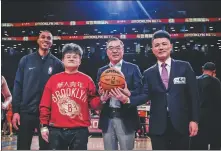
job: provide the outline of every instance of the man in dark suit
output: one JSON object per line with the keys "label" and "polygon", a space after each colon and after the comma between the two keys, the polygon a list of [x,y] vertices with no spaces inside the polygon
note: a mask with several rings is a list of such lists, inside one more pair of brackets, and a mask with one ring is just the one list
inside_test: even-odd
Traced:
{"label": "man in dark suit", "polygon": [[[101,77],[102,72],[111,67],[112,67],[120,71],[124,74],[126,81],[126,85],[125,89],[121,89],[113,90],[110,92],[104,92],[100,86],[99,89],[99,93],[102,94],[101,99],[103,106],[100,115],[99,128],[102,129],[104,142],[104,148],[107,150],[118,150],[118,141],[121,150],[131,150],[134,148],[135,134],[136,129],[138,129],[139,125],[139,118],[136,106],[131,106],[127,104],[128,96],[133,95],[133,96],[139,94],[142,87],[142,76],[139,69],[137,65],[127,62],[123,60],[124,49],[124,45],[122,41],[117,38],[110,38],[107,43],[107,55],[110,61],[109,65],[107,65],[99,69],[97,75],[97,83],[99,83],[100,75]],[[117,95],[119,90],[127,95]]]}
{"label": "man in dark suit", "polygon": [[143,79],[143,93],[137,97],[131,96],[129,100],[129,103],[136,106],[142,104],[146,102],[146,100],[151,100],[150,113],[149,127],[152,145],[152,149],[160,149],[164,150],[177,149],[182,149],[184,150],[189,148],[189,136],[191,137],[196,135],[198,130],[198,118],[199,102],[198,104],[199,97],[198,95],[196,78],[192,69],[189,63],[184,61],[175,60],[170,57],[170,55],[172,48],[171,38],[168,32],[160,30],[153,34],[152,43],[152,50],[157,59],[157,64],[144,71]]}
{"label": "man in dark suit", "polygon": [[215,64],[211,62],[206,62],[202,68],[203,69],[203,73],[201,76],[197,77],[198,84],[200,97],[200,111],[199,126],[199,130],[198,135],[192,138],[192,140],[191,149],[202,150],[208,150],[208,146],[210,143],[210,149],[220,150],[221,148],[221,85],[220,80],[215,77],[216,69]]}

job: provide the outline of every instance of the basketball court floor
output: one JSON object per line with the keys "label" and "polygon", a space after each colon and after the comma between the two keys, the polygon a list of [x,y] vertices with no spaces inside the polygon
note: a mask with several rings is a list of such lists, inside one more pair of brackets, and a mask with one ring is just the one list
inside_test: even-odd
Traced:
{"label": "basketball court floor", "polygon": [[[11,136],[13,137],[6,136],[2,136],[1,144],[2,148],[2,150],[16,150],[17,138],[17,136]],[[93,137],[89,136],[88,149],[89,150],[104,150],[103,141],[101,137]],[[152,149],[150,139],[148,138],[136,138],[135,142],[135,146],[134,150],[150,150]],[[34,136],[32,140],[31,150],[38,150],[39,146],[38,145],[38,136]]]}

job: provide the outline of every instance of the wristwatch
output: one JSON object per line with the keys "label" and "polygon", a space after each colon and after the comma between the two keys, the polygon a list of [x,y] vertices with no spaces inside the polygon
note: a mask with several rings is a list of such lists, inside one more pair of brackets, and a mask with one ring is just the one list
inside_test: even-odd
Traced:
{"label": "wristwatch", "polygon": [[127,99],[124,103],[125,104],[129,104],[130,102],[130,98],[128,96]]}

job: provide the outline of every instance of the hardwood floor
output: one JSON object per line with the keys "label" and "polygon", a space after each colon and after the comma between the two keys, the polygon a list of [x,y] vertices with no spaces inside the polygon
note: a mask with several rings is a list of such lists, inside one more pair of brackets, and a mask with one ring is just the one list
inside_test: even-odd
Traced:
{"label": "hardwood floor", "polygon": [[[1,144],[2,148],[2,150],[16,150],[17,138],[17,136],[7,137],[9,136],[2,136]],[[148,138],[136,138],[135,142],[135,146],[134,150],[150,150],[152,149],[150,139]],[[101,137],[99,138],[94,138],[90,136],[88,144],[88,150],[104,150],[103,143],[103,141]],[[32,141],[31,150],[38,150],[38,136],[34,136]]]}

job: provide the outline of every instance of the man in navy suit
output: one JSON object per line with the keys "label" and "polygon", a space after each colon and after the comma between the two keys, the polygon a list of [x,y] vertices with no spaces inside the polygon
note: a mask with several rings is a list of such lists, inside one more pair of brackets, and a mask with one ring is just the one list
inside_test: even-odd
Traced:
{"label": "man in navy suit", "polygon": [[143,80],[143,93],[137,97],[131,96],[129,100],[130,104],[136,106],[142,104],[146,102],[146,100],[151,100],[150,113],[149,128],[151,137],[152,147],[154,149],[166,150],[175,149],[182,149],[184,150],[189,148],[189,137],[195,136],[198,132],[199,104],[199,97],[197,87],[196,77],[192,68],[188,62],[177,60],[172,59],[170,55],[172,48],[171,38],[168,32],[160,30],[153,34],[152,43],[152,50],[157,59],[157,63],[155,65],[144,71]]}
{"label": "man in navy suit", "polygon": [[126,81],[126,85],[125,89],[115,89],[110,92],[105,91],[99,86],[99,92],[101,95],[101,100],[103,105],[100,116],[99,124],[99,128],[102,129],[103,134],[104,146],[105,150],[118,150],[118,141],[121,150],[131,150],[134,148],[135,136],[135,132],[139,127],[139,118],[136,106],[132,106],[127,103],[129,95],[134,96],[140,94],[142,86],[142,76],[139,69],[137,65],[127,62],[123,60],[124,48],[124,44],[120,39],[116,38],[110,38],[107,43],[107,55],[110,61],[109,64],[99,69],[97,75],[97,83],[99,83],[100,75],[101,77],[102,72],[111,67],[116,69],[120,71],[124,74]]}

